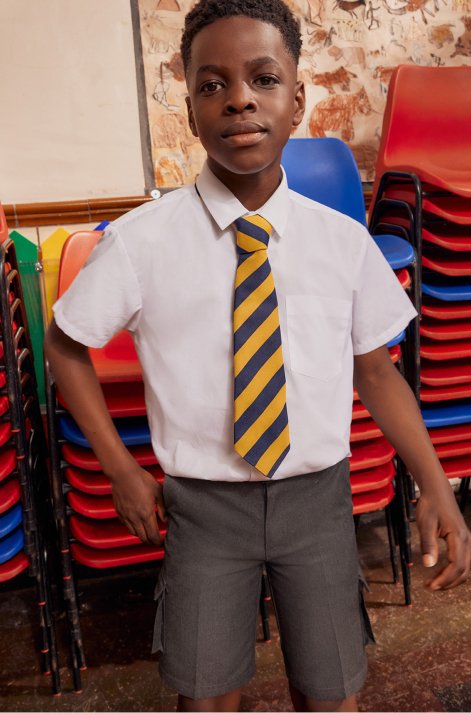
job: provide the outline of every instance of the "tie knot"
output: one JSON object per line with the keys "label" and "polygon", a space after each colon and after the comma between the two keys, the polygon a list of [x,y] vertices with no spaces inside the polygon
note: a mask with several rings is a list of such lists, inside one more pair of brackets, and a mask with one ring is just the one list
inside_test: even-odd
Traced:
{"label": "tie knot", "polygon": [[261,216],[257,214],[243,217],[236,220],[235,225],[237,230],[236,237],[236,241],[239,254],[248,253],[252,253],[258,251],[267,249],[269,240],[272,230],[271,224]]}

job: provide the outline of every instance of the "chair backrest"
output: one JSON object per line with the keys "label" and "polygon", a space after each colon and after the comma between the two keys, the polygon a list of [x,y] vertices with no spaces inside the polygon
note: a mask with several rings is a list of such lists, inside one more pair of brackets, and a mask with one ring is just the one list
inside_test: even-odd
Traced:
{"label": "chair backrest", "polygon": [[301,194],[350,216],[366,226],[366,212],[360,174],[354,157],[349,147],[338,138],[303,138],[301,139],[289,139],[284,149],[281,161],[286,173],[289,187]]}
{"label": "chair backrest", "polygon": [[57,297],[59,298],[68,288],[86,261],[102,234],[100,231],[76,231],[69,236],[63,246],[60,261]]}
{"label": "chair backrest", "polygon": [[385,171],[402,170],[415,173],[423,180],[465,196],[471,196],[471,66],[425,67],[410,64],[397,66],[391,77],[383,120],[381,139],[377,161],[373,199],[376,194],[378,182]]}

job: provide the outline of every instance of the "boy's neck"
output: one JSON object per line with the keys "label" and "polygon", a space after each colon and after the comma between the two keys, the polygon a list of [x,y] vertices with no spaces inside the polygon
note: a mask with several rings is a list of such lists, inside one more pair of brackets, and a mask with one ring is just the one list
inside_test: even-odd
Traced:
{"label": "boy's neck", "polygon": [[208,157],[208,166],[217,178],[228,188],[247,210],[252,211],[256,211],[264,205],[279,186],[282,179],[282,174],[279,162],[270,173],[240,174],[236,174],[227,171]]}

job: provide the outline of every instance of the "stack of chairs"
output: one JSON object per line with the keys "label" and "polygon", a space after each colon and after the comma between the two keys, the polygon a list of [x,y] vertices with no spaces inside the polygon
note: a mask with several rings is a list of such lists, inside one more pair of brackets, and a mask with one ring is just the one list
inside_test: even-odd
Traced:
{"label": "stack of chairs", "polygon": [[47,520],[47,486],[46,443],[43,430],[35,377],[34,362],[14,242],[9,238],[3,210],[0,205],[0,466],[0,584],[6,585],[24,573],[34,579],[36,587],[40,633],[41,668],[45,674],[50,675],[53,694],[60,695],[61,689],[55,632],[51,585],[47,559],[48,533],[43,530]]}
{"label": "stack of chairs", "polygon": [[[359,399],[356,389],[354,394],[350,442],[352,455],[350,461],[353,510],[357,522],[363,513],[385,510],[391,561],[394,581],[398,582],[398,549],[402,571],[405,601],[408,607],[411,603],[410,580],[411,553],[408,514],[410,479],[394,450]],[[335,138],[290,139],[283,152],[282,161],[290,188],[310,198],[346,214],[366,226],[366,212],[360,175],[353,154],[345,143]],[[373,236],[376,242],[414,303],[417,299],[418,265],[414,241],[409,234],[396,231]],[[412,325],[388,344],[391,358],[415,389],[414,354],[417,349],[417,323],[415,319]]]}
{"label": "stack of chairs", "polygon": [[[79,617],[73,561],[89,568],[104,570],[160,560],[164,555],[163,547],[146,546],[119,521],[113,504],[111,483],[101,471],[101,467],[88,442],[68,412],[67,405],[57,388],[46,364],[46,391],[50,440],[53,503],[55,520],[60,544],[65,603],[69,628],[75,691],[81,690],[81,672],[86,666]],[[141,370],[131,337],[127,332],[120,332],[103,348],[89,350],[108,408],[123,441],[141,466],[145,468],[161,483],[164,476],[152,449],[144,401],[144,389]],[[101,235],[101,231],[79,231],[70,235],[63,247],[59,271],[58,298],[64,293],[85,261]]]}
{"label": "stack of chairs", "polygon": [[418,233],[422,257],[420,345],[419,360],[420,390],[418,394],[424,419],[446,474],[451,479],[460,478],[460,507],[464,510],[471,473],[471,83],[471,67],[422,67],[401,64],[392,75],[384,119],[374,185],[370,229],[386,222]]}

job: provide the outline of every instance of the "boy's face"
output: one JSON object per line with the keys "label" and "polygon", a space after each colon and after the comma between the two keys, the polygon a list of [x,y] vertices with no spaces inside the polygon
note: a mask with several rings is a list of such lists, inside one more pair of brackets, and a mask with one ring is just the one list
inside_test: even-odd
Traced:
{"label": "boy's face", "polygon": [[301,122],[305,107],[303,83],[297,81],[296,63],[286,48],[279,30],[271,24],[244,16],[221,18],[202,29],[194,38],[191,50],[191,61],[186,76],[189,95],[187,99],[190,126],[194,135],[199,137],[208,155],[208,164],[217,177],[231,189],[239,180],[255,175],[274,190],[279,182],[279,167],[282,150],[290,135],[291,130]]}

